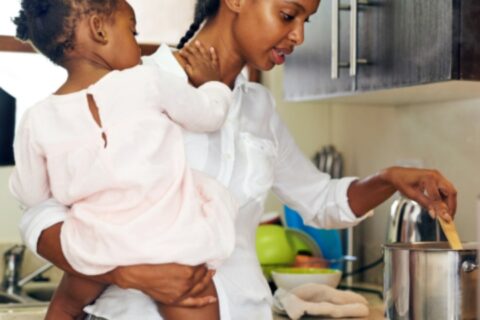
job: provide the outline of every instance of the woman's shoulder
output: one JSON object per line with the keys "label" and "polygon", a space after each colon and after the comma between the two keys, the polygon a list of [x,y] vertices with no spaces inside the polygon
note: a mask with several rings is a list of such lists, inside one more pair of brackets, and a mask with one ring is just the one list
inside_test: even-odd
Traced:
{"label": "woman's shoulder", "polygon": [[276,113],[276,105],[275,100],[271,92],[268,88],[263,85],[259,83],[246,81],[238,85],[237,89],[241,92],[240,96],[242,100],[242,105],[248,105],[251,107],[242,108],[242,111],[247,113],[249,116],[257,118],[259,120],[273,117]]}
{"label": "woman's shoulder", "polygon": [[275,100],[270,90],[262,84],[253,82],[245,82],[237,88],[241,91],[237,96],[241,104],[240,107],[239,117],[241,118],[243,124],[241,130],[245,130],[257,137],[269,140],[273,143],[276,144],[278,134],[277,129],[279,125],[279,116],[277,112]]}

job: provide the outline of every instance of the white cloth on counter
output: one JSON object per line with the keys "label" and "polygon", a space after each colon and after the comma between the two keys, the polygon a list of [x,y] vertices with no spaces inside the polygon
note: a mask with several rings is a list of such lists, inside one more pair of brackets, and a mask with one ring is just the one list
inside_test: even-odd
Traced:
{"label": "white cloth on counter", "polygon": [[335,289],[326,285],[320,284],[308,283],[287,291],[281,288],[277,289],[274,296],[273,310],[278,313],[286,313],[292,320],[300,319],[303,315],[320,316],[330,318],[363,318],[368,317],[369,313],[368,302],[363,296],[350,291],[344,291]]}
{"label": "white cloth on counter", "polygon": [[[240,206],[235,223],[235,248],[233,253],[217,271],[215,278],[223,320],[230,318],[224,315],[230,310],[231,319],[272,319],[271,305],[272,296],[257,259],[255,245],[256,229],[264,209],[265,202],[270,188],[285,203],[299,212],[310,225],[326,228],[340,228],[356,225],[368,216],[357,219],[348,205],[347,190],[354,178],[332,179],[326,174],[319,172],[312,163],[300,150],[276,111],[274,100],[268,89],[257,83],[248,82],[243,75],[238,75],[233,92],[233,101],[225,123],[219,132],[207,134],[185,132],[184,142],[189,166],[205,173],[218,180],[232,192]],[[157,320],[161,319],[153,302],[148,296],[111,285],[92,305],[86,308],[86,312],[109,319],[124,320],[130,319]],[[25,212],[21,224],[22,235],[31,250],[35,251],[40,232],[65,218],[67,209],[51,200]],[[160,68],[182,77],[187,82],[187,76],[168,47],[163,45],[152,56],[144,58],[144,64],[158,64]],[[141,298],[145,303],[137,303]]]}

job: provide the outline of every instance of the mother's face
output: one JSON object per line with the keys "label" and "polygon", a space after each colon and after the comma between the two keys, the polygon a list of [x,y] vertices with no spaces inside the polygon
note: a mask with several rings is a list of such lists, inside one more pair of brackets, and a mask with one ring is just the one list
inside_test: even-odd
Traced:
{"label": "mother's face", "polygon": [[321,0],[243,0],[241,7],[239,9],[237,18],[233,25],[233,33],[238,46],[239,52],[246,61],[248,63],[260,70],[270,70],[276,65],[284,64],[285,59],[285,55],[291,54],[296,46],[301,45],[304,40],[304,25],[308,20],[311,15],[315,13]]}

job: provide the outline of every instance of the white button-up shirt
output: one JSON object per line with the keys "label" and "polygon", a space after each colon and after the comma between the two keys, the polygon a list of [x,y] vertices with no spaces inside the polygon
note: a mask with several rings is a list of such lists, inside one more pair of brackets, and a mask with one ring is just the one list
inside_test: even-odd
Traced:
{"label": "white button-up shirt", "polygon": [[[214,279],[219,297],[222,319],[271,319],[270,301],[271,293],[262,273],[255,251],[255,241],[256,229],[263,211],[266,198],[270,188],[284,202],[301,213],[306,223],[324,228],[340,228],[355,225],[363,219],[357,219],[348,205],[347,189],[354,178],[332,179],[326,174],[319,172],[301,152],[275,110],[275,104],[271,94],[265,87],[257,83],[248,82],[243,75],[239,75],[235,83],[233,103],[222,129],[214,133],[204,134],[185,133],[185,146],[189,165],[196,170],[202,171],[217,179],[233,193],[240,205],[235,224],[236,230],[236,243],[234,253],[218,270]],[[86,311],[97,316],[115,320],[132,319],[161,320],[155,305],[150,298],[138,291],[121,289],[111,285],[94,304],[87,307]],[[20,228],[26,244],[35,252],[39,235],[45,229],[63,220],[68,209],[51,200],[39,206],[26,211],[22,219]],[[160,68],[178,75],[188,81],[187,76],[167,46],[162,46],[152,56],[144,58],[144,63],[157,64]]]}

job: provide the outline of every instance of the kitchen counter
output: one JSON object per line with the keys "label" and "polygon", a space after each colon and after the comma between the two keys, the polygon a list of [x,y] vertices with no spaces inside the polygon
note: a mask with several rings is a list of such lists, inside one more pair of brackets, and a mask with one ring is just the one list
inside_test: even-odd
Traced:
{"label": "kitchen counter", "polygon": [[[40,320],[44,319],[48,304],[44,303],[39,305],[6,305],[0,306],[0,320]],[[351,318],[347,320],[384,320],[384,308],[382,299],[377,294],[373,293],[357,291],[353,290],[365,297],[369,303],[370,313],[369,317],[365,319],[355,319]],[[354,287],[357,287],[382,291],[382,287],[377,285],[359,284],[355,284]],[[285,320],[290,319],[286,316],[274,314],[273,320]],[[302,320],[309,320],[320,319],[319,317],[302,317]],[[33,288],[37,285],[45,287],[45,284],[30,284]],[[325,320],[327,318],[321,318]]]}
{"label": "kitchen counter", "polygon": [[43,320],[45,316],[47,309],[47,305],[42,306],[4,306],[0,307],[0,320]]}

